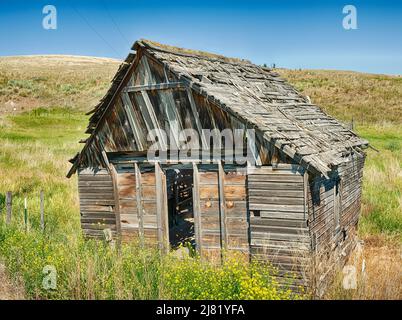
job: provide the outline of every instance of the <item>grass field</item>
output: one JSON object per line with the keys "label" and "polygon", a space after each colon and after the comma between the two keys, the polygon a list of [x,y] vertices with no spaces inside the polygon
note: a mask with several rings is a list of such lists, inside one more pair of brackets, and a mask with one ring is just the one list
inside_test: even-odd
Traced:
{"label": "grass field", "polygon": [[[80,149],[78,140],[83,138],[87,119],[83,111],[90,110],[107,88],[110,80],[118,66],[118,62],[108,59],[57,56],[53,57],[30,57],[0,58],[0,210],[2,214],[0,225],[0,256],[13,282],[17,280],[27,298],[167,298],[294,298],[289,292],[279,290],[271,276],[274,270],[269,273],[253,266],[246,270],[234,262],[220,267],[213,267],[169,257],[167,261],[162,261],[154,251],[137,251],[135,246],[126,247],[120,252],[96,243],[81,239],[76,178],[65,179],[70,164],[66,161]],[[360,236],[365,242],[365,258],[367,262],[367,272],[378,275],[359,285],[359,290],[344,293],[335,283],[332,298],[366,298],[397,297],[401,262],[400,247],[402,243],[402,85],[401,78],[346,72],[277,70],[299,89],[331,114],[344,121],[349,121],[353,115],[357,131],[379,151],[369,150],[364,175],[362,214],[359,225]],[[58,289],[53,291],[42,290],[42,267],[47,264],[56,265],[58,273]],[[4,227],[4,193],[9,190],[14,194],[12,227]],[[39,190],[45,190],[46,232],[42,234],[39,227]],[[191,269],[200,286],[197,287],[184,276],[173,278],[168,274],[179,274],[183,268]],[[23,222],[23,198],[28,197],[30,231],[25,233]],[[383,260],[392,259],[389,272],[385,272],[382,264],[374,263],[377,256],[374,251],[379,249]],[[393,282],[393,289],[377,295],[372,293]],[[249,277],[251,271],[261,274],[257,279]]]}

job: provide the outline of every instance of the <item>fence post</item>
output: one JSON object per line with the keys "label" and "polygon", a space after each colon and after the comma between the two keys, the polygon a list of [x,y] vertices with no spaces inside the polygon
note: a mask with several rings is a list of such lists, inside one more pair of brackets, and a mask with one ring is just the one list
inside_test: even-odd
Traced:
{"label": "fence post", "polygon": [[45,227],[44,214],[44,193],[43,189],[40,193],[40,223],[42,232],[44,232]]}
{"label": "fence post", "polygon": [[6,194],[6,224],[10,224],[11,220],[12,210],[12,192],[10,191],[9,190]]}
{"label": "fence post", "polygon": [[24,218],[25,226],[25,230],[28,231],[28,216],[27,203],[27,199],[25,196],[24,203]]}

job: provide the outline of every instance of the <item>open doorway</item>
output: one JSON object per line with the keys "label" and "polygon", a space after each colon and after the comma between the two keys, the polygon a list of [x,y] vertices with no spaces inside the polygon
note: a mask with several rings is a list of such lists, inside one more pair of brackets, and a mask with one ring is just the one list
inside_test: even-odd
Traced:
{"label": "open doorway", "polygon": [[181,169],[171,168],[166,170],[166,174],[168,187],[168,208],[169,230],[169,234],[170,244],[173,249],[178,247],[181,245],[186,245],[190,244],[193,248],[195,247],[194,226],[193,201],[193,196],[192,192],[193,188],[193,169]]}

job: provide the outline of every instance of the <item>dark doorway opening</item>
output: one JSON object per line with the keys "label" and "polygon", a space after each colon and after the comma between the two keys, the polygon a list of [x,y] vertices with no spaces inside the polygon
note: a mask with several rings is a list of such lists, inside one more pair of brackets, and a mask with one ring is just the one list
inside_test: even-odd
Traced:
{"label": "dark doorway opening", "polygon": [[193,196],[192,192],[193,186],[193,169],[167,169],[166,173],[168,188],[168,208],[169,230],[169,237],[171,248],[175,249],[181,245],[186,245],[190,244],[193,248],[195,247],[194,226],[193,201]]}

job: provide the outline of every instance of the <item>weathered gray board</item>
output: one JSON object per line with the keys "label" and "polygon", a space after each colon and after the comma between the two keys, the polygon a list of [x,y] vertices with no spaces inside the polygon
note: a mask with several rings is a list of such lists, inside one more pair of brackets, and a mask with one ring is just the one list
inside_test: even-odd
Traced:
{"label": "weathered gray board", "polygon": [[116,217],[115,212],[114,189],[111,175],[104,169],[94,170],[88,169],[78,170],[78,187],[80,202],[81,224],[84,234],[89,237],[103,237],[103,229],[110,228],[113,236],[116,236]]}
{"label": "weathered gray board", "polygon": [[[338,176],[331,179],[324,179],[321,177],[315,177],[311,179],[308,191],[308,200],[309,224],[313,250],[316,254],[318,258],[315,263],[315,271],[322,276],[316,278],[316,282],[315,287],[322,291],[328,284],[332,277],[327,277],[334,268],[335,263],[341,265],[345,263],[346,259],[353,248],[356,239],[355,235],[361,206],[361,192],[364,161],[365,157],[354,157],[351,161],[338,169]],[[336,222],[337,212],[339,212],[339,226]],[[335,201],[339,197],[339,201]]]}
{"label": "weathered gray board", "polygon": [[[157,195],[155,171],[152,166],[145,167],[138,165],[137,173],[134,164],[116,164],[117,178],[118,200],[120,212],[122,241],[129,241],[133,239],[140,239],[143,244],[152,245],[158,243]],[[136,183],[138,178],[141,183]]]}
{"label": "weathered gray board", "polygon": [[268,261],[274,266],[278,268],[281,273],[295,273],[296,278],[306,279],[305,270],[309,260],[310,241],[305,202],[305,186],[304,171],[299,166],[285,165],[278,165],[278,168],[267,167],[253,168],[248,169],[248,196],[250,215],[250,250],[253,259]]}
{"label": "weathered gray board", "polygon": [[[117,165],[113,168],[116,170],[116,188],[114,189],[113,179],[107,170],[103,169],[94,171],[87,169],[79,170],[79,187],[81,214],[81,222],[84,234],[88,236],[99,237],[103,236],[102,230],[108,228],[112,230],[113,236],[116,236],[117,224],[121,229],[121,236],[123,241],[127,241],[133,238],[143,237],[143,242],[147,244],[152,245],[158,242],[157,203],[157,192],[158,188],[155,177],[155,169],[149,166],[145,167],[138,166],[137,174],[134,165]],[[141,180],[140,184],[136,183],[137,179]]]}
{"label": "weathered gray board", "polygon": [[220,171],[218,165],[196,165],[194,172],[195,190],[193,194],[193,203],[195,219],[195,226],[196,234],[199,238],[197,245],[202,257],[210,259],[216,259],[220,258],[222,249],[241,251],[248,255],[249,250],[248,227],[248,222],[246,202],[246,177],[244,172],[238,172],[233,169],[223,168]]}

